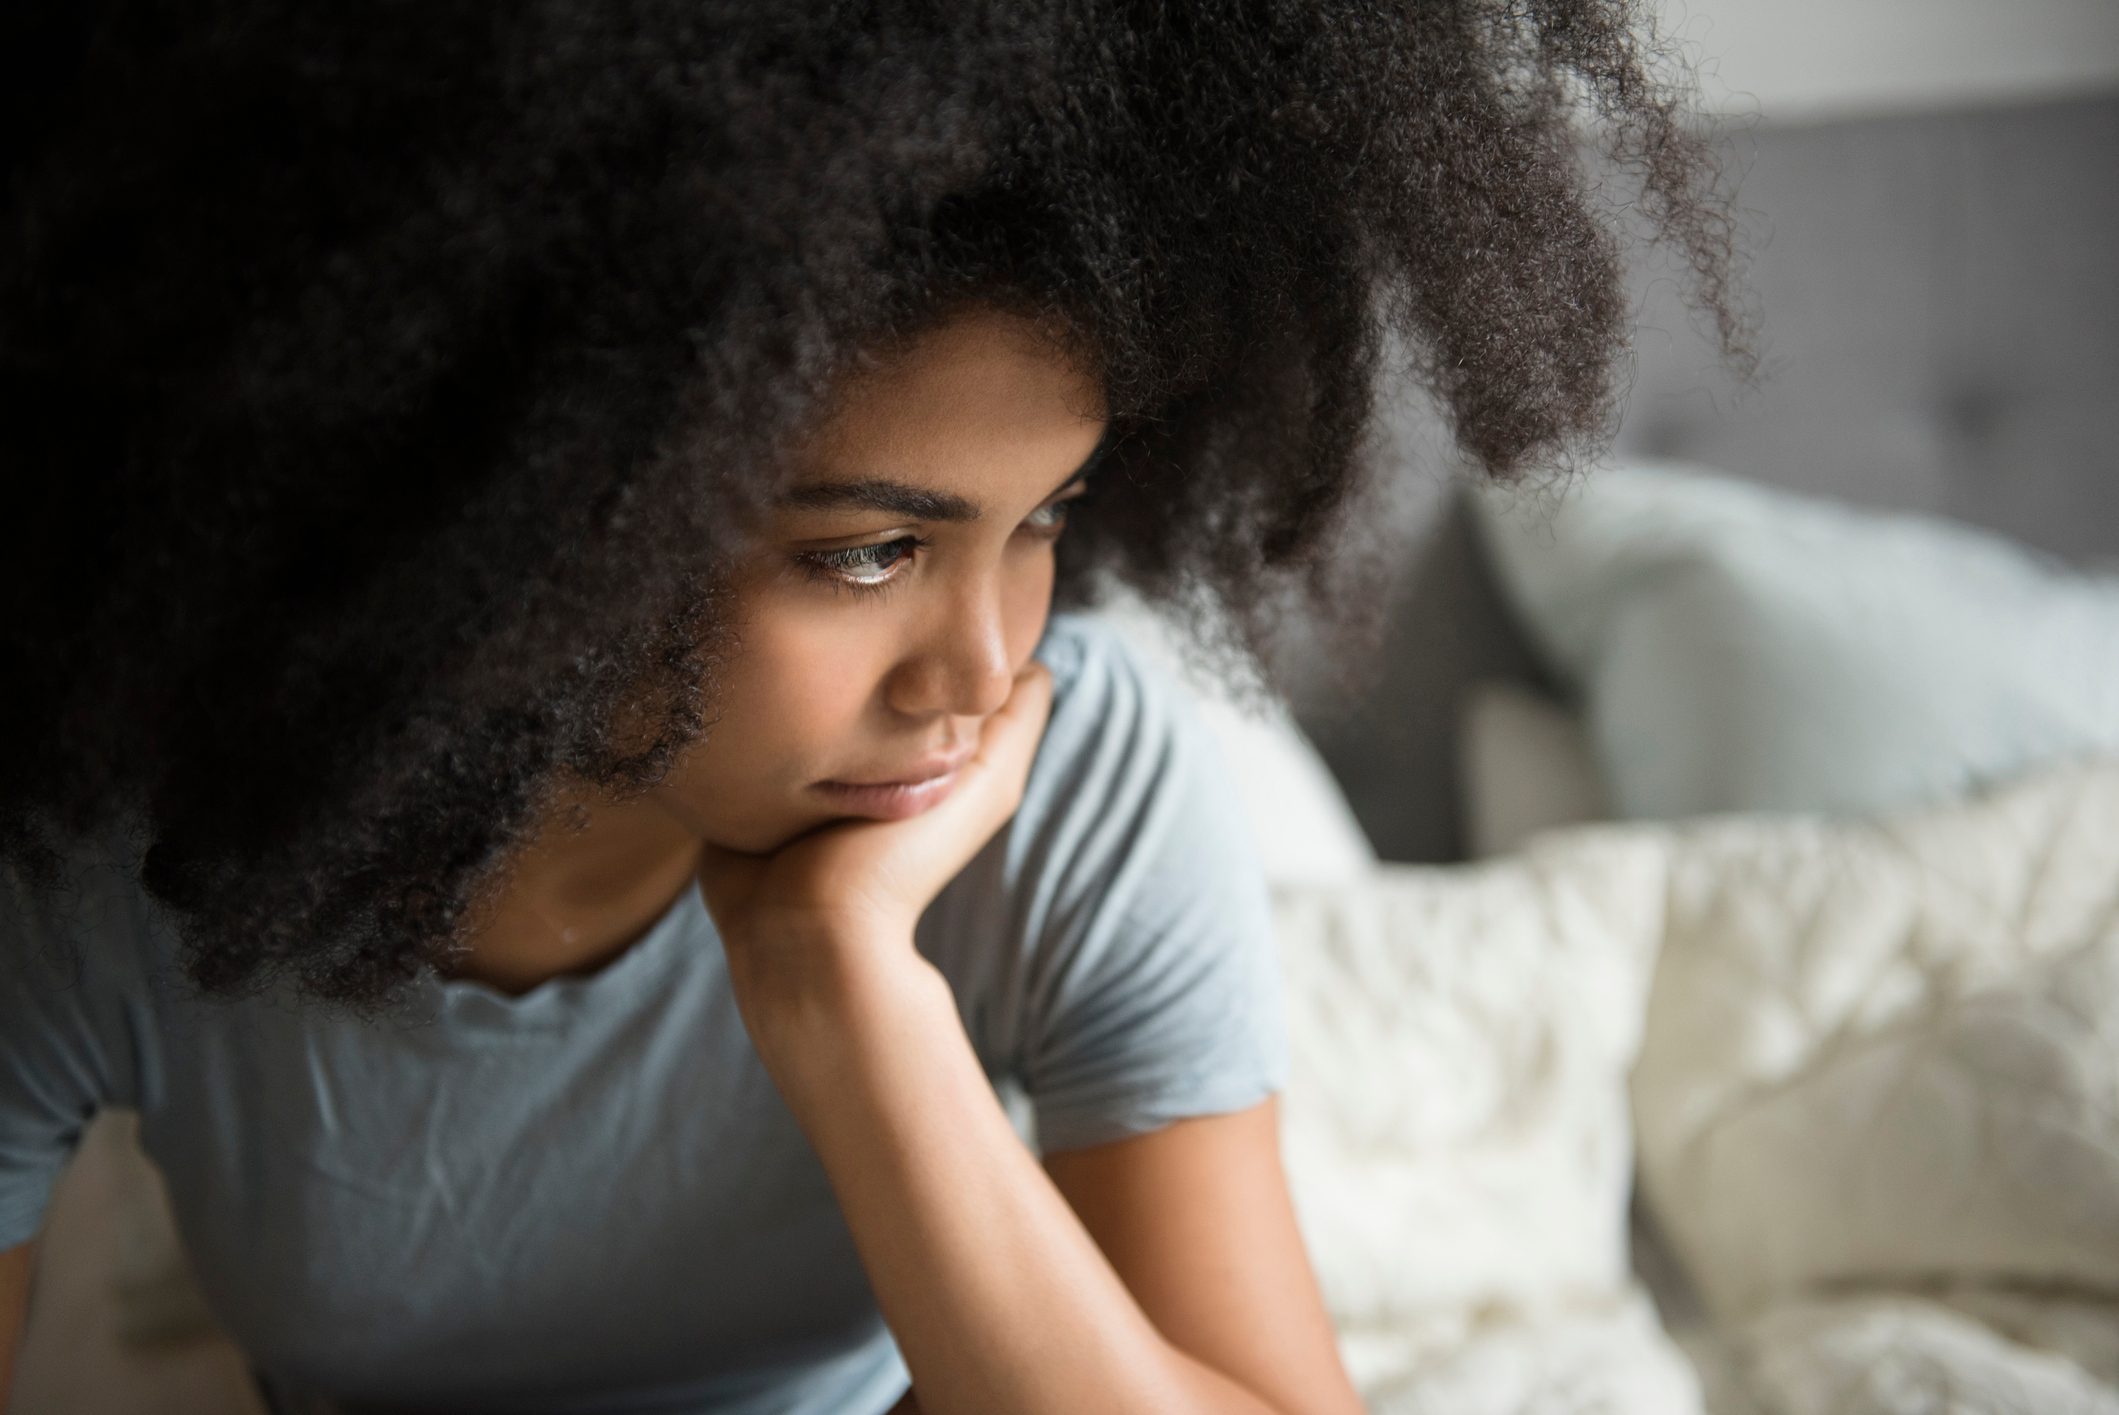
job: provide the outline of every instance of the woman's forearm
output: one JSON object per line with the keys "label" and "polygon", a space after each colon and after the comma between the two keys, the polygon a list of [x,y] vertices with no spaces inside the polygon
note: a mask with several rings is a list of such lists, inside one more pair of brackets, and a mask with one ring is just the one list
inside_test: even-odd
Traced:
{"label": "woman's forearm", "polygon": [[1202,1411],[1270,1415],[1273,1407],[1165,1342],[1011,1126],[969,1042],[945,979],[902,942],[895,948],[854,949],[856,956],[894,960],[852,979],[752,1007],[753,1035],[783,1096],[823,1162],[879,1303],[913,1376],[924,1415],[967,1415],[971,1412]]}

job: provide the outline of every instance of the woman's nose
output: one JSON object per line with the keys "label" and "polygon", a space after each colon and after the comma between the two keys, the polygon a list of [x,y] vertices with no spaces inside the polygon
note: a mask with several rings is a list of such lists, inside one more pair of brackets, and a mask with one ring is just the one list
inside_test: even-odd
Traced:
{"label": "woman's nose", "polygon": [[991,586],[952,597],[946,608],[934,616],[917,643],[893,675],[890,702],[900,711],[913,716],[951,715],[984,717],[1003,707],[1012,690],[1014,674],[1000,593]]}

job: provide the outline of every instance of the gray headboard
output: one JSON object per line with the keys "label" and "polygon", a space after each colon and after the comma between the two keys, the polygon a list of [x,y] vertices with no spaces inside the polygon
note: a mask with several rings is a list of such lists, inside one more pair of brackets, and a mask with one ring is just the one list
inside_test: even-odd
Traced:
{"label": "gray headboard", "polygon": [[[1869,505],[1923,510],[1975,523],[2081,563],[2119,558],[2119,457],[2111,450],[2119,414],[2119,93],[2028,105],[1795,126],[1763,125],[1728,140],[1766,367],[1761,386],[1738,393],[1669,280],[1644,266],[1633,277],[1640,317],[1635,371],[1617,451],[1693,460],[1758,480]],[[1464,688],[1480,678],[1511,678],[1549,688],[1503,611],[1465,524],[1458,473],[1435,463],[1436,436],[1409,402],[1403,410],[1398,564],[1388,654],[1359,703],[1298,699],[1295,706],[1384,859],[1434,861],[1462,858],[1456,778],[1456,715]]]}

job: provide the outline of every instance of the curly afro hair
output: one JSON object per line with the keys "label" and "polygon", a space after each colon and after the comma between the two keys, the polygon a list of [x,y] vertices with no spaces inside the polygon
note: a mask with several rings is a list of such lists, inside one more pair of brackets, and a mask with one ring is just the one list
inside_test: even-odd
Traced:
{"label": "curly afro hair", "polygon": [[622,792],[647,788],[708,725],[725,637],[717,574],[844,373],[972,300],[1004,305],[1058,331],[1103,383],[1112,417],[1099,480],[1061,547],[1057,605],[1090,604],[1114,580],[1168,604],[1208,604],[1256,662],[1286,588],[1323,598],[1361,490],[1379,359],[1394,336],[1475,463],[1502,478],[1609,437],[1626,339],[1617,218],[1596,202],[1592,158],[1635,177],[1630,200],[1686,262],[1732,356],[1743,356],[1719,173],[1646,17],[1630,0],[1014,0],[998,5],[569,0],[353,5],[337,0],[86,0],[0,19],[7,217],[0,239],[0,440],[17,506],[4,523],[0,855],[41,889],[82,841],[126,839],[143,885],[178,924],[191,981],[227,996],[287,975],[313,1000],[374,1005],[447,954],[470,909],[568,773]]}

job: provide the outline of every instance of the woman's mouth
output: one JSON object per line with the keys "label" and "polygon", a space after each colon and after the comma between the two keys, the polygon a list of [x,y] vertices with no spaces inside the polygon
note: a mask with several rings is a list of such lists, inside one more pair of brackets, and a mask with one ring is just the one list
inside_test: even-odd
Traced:
{"label": "woman's mouth", "polygon": [[924,812],[946,797],[957,782],[959,770],[953,769],[942,774],[912,784],[857,785],[828,781],[816,783],[813,789],[821,793],[841,811],[882,820],[904,819]]}

